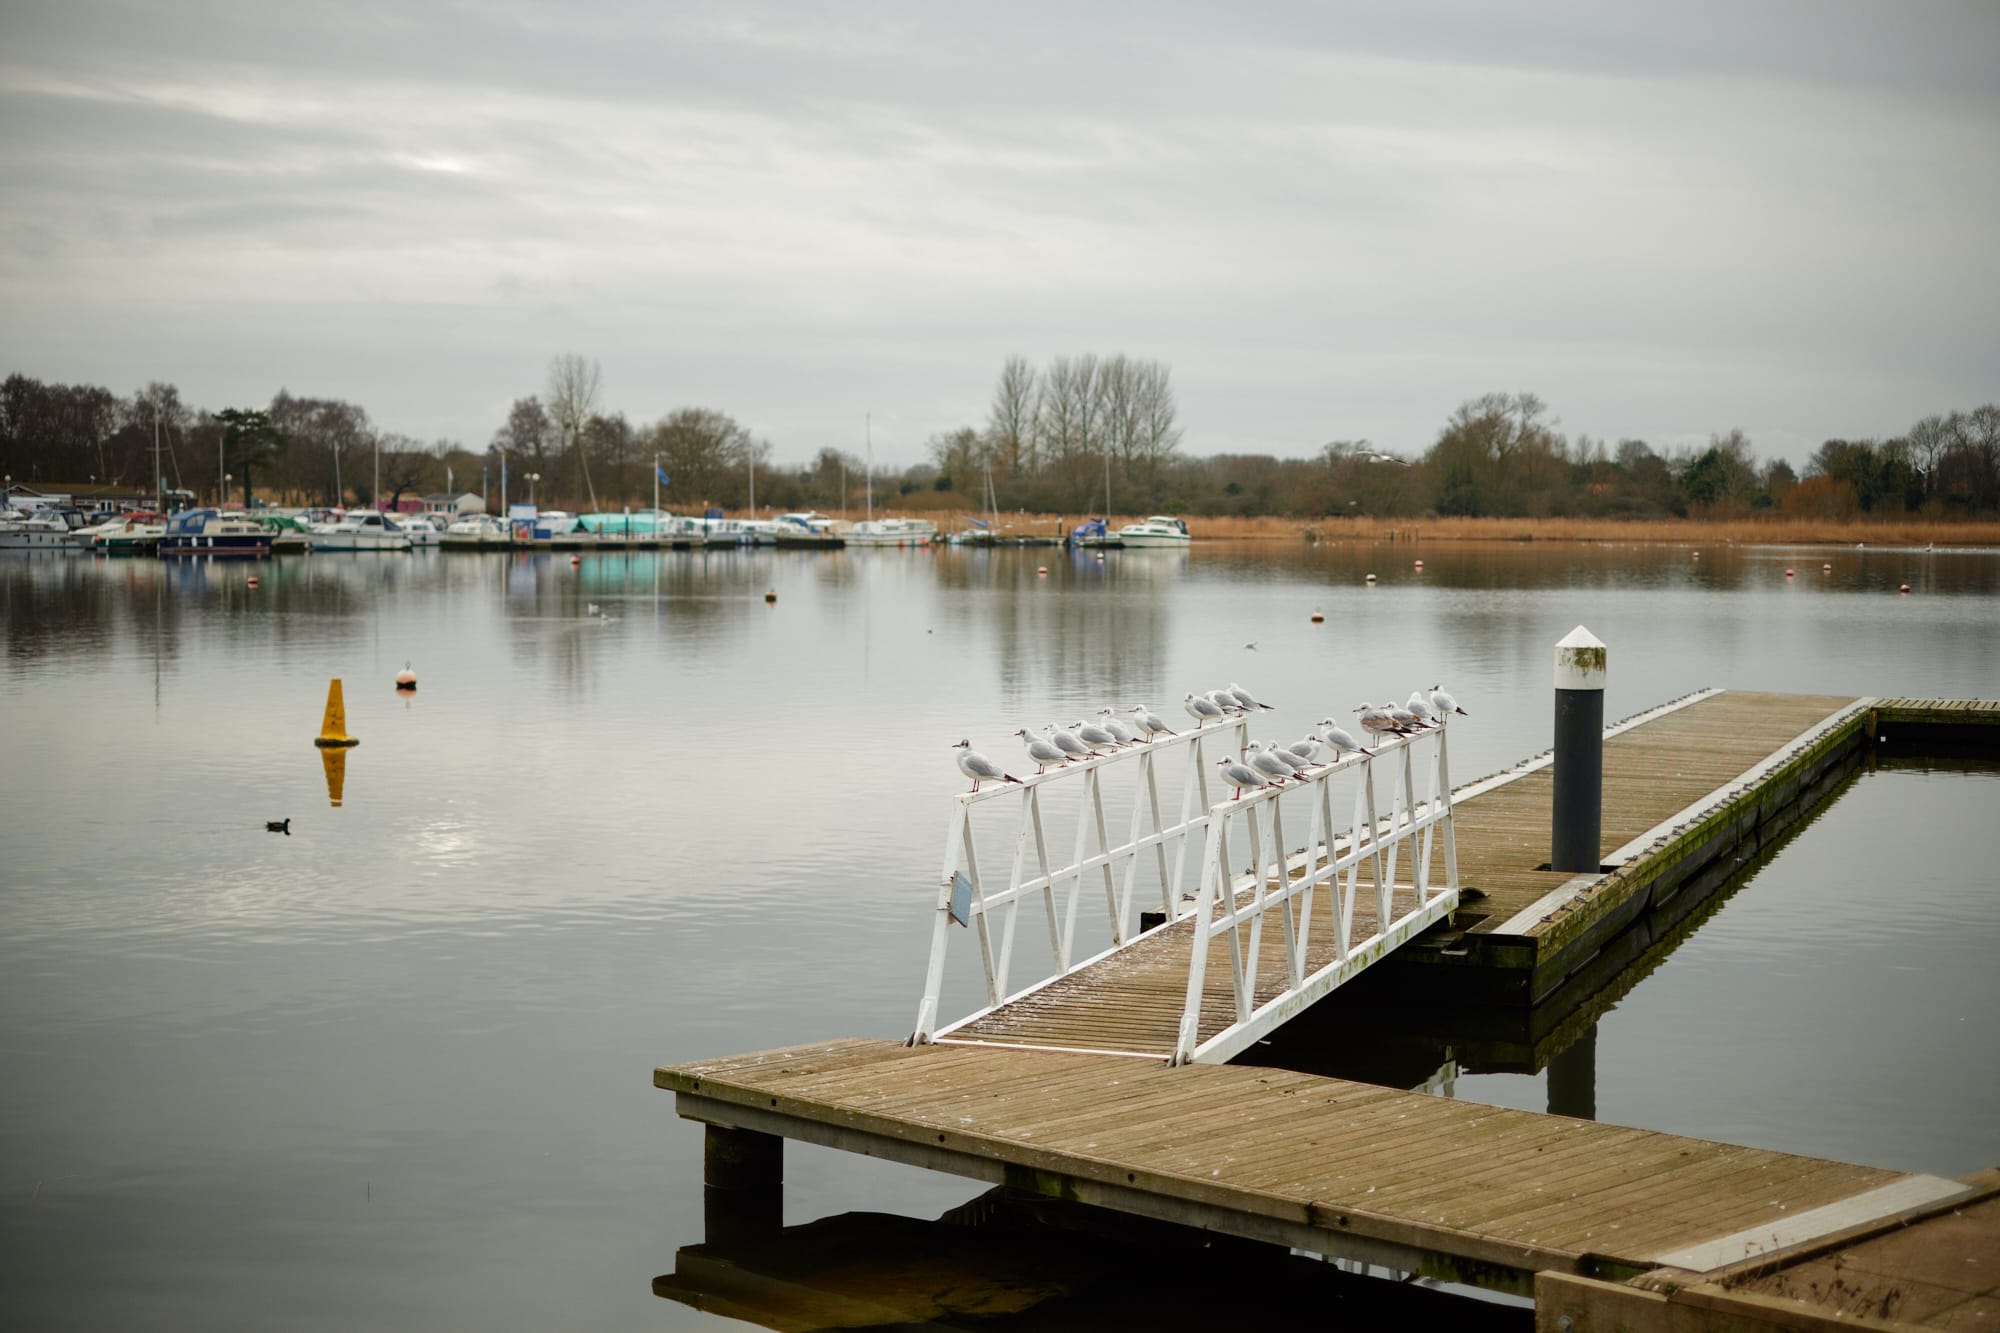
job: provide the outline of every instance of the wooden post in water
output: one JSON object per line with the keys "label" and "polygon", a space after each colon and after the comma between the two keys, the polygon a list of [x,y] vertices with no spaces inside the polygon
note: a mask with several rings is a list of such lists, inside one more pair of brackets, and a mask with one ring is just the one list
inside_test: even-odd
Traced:
{"label": "wooden post in water", "polygon": [[710,1124],[704,1132],[704,1227],[706,1241],[722,1245],[774,1234],[782,1227],[783,1139],[771,1134]]}
{"label": "wooden post in water", "polygon": [[1603,756],[1603,703],[1608,657],[1606,645],[1580,625],[1556,645],[1554,664],[1555,707],[1554,727],[1551,870],[1596,874],[1600,866]]}

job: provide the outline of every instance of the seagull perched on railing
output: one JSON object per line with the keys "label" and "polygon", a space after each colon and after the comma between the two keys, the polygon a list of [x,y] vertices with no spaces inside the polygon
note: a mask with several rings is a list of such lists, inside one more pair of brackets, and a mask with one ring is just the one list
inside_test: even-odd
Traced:
{"label": "seagull perched on railing", "polygon": [[1081,721],[1070,724],[1069,731],[1094,752],[1101,753],[1119,748],[1120,743],[1110,732],[1093,723]]}
{"label": "seagull perched on railing", "polygon": [[1264,751],[1274,755],[1289,766],[1293,774],[1302,774],[1311,766],[1311,760],[1294,752],[1290,747],[1282,746],[1275,742],[1266,741],[1263,747]]}
{"label": "seagull perched on railing", "polygon": [[1309,735],[1282,748],[1288,753],[1309,766],[1322,762],[1319,757],[1320,750],[1326,746],[1316,735]]}
{"label": "seagull perched on railing", "polygon": [[1448,715],[1453,713],[1469,716],[1457,703],[1454,697],[1444,690],[1441,685],[1432,685],[1430,693],[1430,704],[1441,720]]}
{"label": "seagull perched on railing", "polygon": [[1055,747],[1070,758],[1081,759],[1090,757],[1091,751],[1077,736],[1050,723],[1043,729]]}
{"label": "seagull perched on railing", "polygon": [[1251,710],[1235,697],[1234,693],[1226,687],[1209,692],[1208,698],[1226,713],[1246,713]]}
{"label": "seagull perched on railing", "polygon": [[1224,714],[1223,709],[1205,694],[1188,693],[1184,698],[1184,708],[1200,725],[1221,718]]}
{"label": "seagull perched on railing", "polygon": [[1409,710],[1392,702],[1382,706],[1384,710],[1402,732],[1409,734],[1423,729],[1423,723]]}
{"label": "seagull perched on railing", "polygon": [[1253,742],[1243,756],[1244,763],[1259,774],[1280,784],[1296,776],[1297,770],[1282,757],[1264,749],[1260,743]]}
{"label": "seagull perched on railing", "polygon": [[1136,725],[1150,738],[1162,735],[1175,736],[1179,734],[1167,728],[1162,720],[1152,713],[1147,706],[1142,705],[1133,707],[1127,710],[1135,719]]}
{"label": "seagull perched on railing", "polygon": [[1113,708],[1107,706],[1098,710],[1099,726],[1121,745],[1133,745],[1142,739],[1130,729],[1116,719]]}
{"label": "seagull perched on railing", "polygon": [[1066,765],[1068,761],[1064,753],[1049,741],[1023,728],[1016,730],[1015,735],[1022,738],[1029,757],[1038,763],[1037,774],[1044,772],[1047,765],[1051,763]]}
{"label": "seagull perched on railing", "polygon": [[1357,714],[1360,724],[1378,743],[1384,738],[1401,734],[1401,729],[1386,709],[1366,702],[1352,710]]}
{"label": "seagull perched on railing", "polygon": [[1007,774],[994,762],[982,754],[971,749],[969,740],[963,739],[951,747],[958,752],[956,762],[963,773],[973,780],[972,792],[976,793],[982,781],[996,780],[1019,785],[1021,780]]}
{"label": "seagull perched on railing", "polygon": [[1224,780],[1237,789],[1231,800],[1239,799],[1245,789],[1261,789],[1270,785],[1269,780],[1263,775],[1228,756],[1224,756],[1215,762],[1221,770]]}
{"label": "seagull perched on railing", "polygon": [[1321,720],[1319,736],[1325,743],[1336,751],[1336,761],[1346,753],[1358,753],[1372,755],[1371,751],[1360,745],[1351,734],[1336,723],[1335,719],[1329,717]]}
{"label": "seagull perched on railing", "polygon": [[1271,710],[1272,706],[1260,702],[1251,695],[1239,684],[1232,682],[1228,688],[1228,693],[1247,709],[1254,710]]}
{"label": "seagull perched on railing", "polygon": [[1420,691],[1414,689],[1403,707],[1421,724],[1428,725],[1435,721],[1435,715]]}

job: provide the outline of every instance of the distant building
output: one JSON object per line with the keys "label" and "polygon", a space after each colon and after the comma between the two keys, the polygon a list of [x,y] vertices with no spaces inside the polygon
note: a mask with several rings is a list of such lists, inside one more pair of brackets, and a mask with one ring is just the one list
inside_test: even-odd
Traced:
{"label": "distant building", "polygon": [[479,493],[465,492],[456,494],[439,493],[425,496],[421,502],[421,512],[447,520],[485,512],[486,502]]}

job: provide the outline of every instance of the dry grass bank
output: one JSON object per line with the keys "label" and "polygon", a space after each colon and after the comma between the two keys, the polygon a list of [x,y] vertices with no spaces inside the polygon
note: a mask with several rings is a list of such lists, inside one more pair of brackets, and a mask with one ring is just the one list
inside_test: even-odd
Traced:
{"label": "dry grass bank", "polygon": [[[1531,519],[1414,517],[1305,520],[1275,517],[1190,517],[1190,532],[1199,540],[1305,540],[1310,533],[1322,541],[1612,541],[1644,543],[1770,545],[1871,543],[1887,545],[2000,546],[2000,522],[1950,522],[1917,518],[1828,520],[1774,516],[1739,520],[1576,518]],[[1019,534],[1054,535],[1076,525],[1077,515],[1001,514],[1000,529]],[[887,509],[878,505],[878,512],[931,519],[945,533],[966,525],[968,514],[963,510]],[[1112,526],[1140,520],[1144,515],[1113,516]],[[865,515],[857,511],[842,516],[858,520]]]}

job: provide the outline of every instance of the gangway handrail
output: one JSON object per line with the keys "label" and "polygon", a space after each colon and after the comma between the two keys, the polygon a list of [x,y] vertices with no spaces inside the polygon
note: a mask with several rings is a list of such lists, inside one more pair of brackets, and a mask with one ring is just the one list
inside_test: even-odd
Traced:
{"label": "gangway handrail", "polygon": [[[1086,876],[1094,873],[1103,891],[1113,950],[1131,941],[1131,913],[1142,853],[1152,851],[1166,920],[1173,920],[1185,876],[1185,840],[1208,827],[1211,814],[1209,759],[1213,742],[1230,737],[1232,753],[1247,744],[1247,717],[1232,715],[1019,779],[956,794],[947,832],[928,966],[913,1042],[927,1043],[1041,987],[1083,968],[1103,955],[1074,958],[1077,925]],[[975,930],[984,976],[986,1005],[940,1028],[938,1011],[954,919]],[[1013,857],[1006,887],[990,890],[980,869],[971,818],[973,809],[1000,799],[1017,802]],[[1020,904],[1036,894],[1042,898],[1055,970],[1019,990],[1009,990]],[[1080,785],[1076,842],[1069,861],[1051,865],[1042,811],[1042,789],[1061,782]],[[1105,814],[1102,772],[1119,764],[1136,764],[1139,770],[1128,836],[1112,846]],[[1176,751],[1186,752],[1179,816],[1173,823],[1163,823],[1158,786],[1158,764]],[[1001,910],[997,943],[987,917]],[[962,899],[963,919],[953,916],[955,890]],[[1067,883],[1067,902],[1059,905],[1056,894]]]}
{"label": "gangway handrail", "polygon": [[[1282,787],[1263,788],[1217,804],[1210,811],[1183,1011],[1173,1061],[1225,1061],[1394,947],[1456,910],[1459,886],[1445,726],[1376,743],[1373,755],[1350,755]],[[1227,937],[1231,970],[1232,1020],[1205,1041],[1200,1036],[1210,943]],[[1255,998],[1264,919],[1275,910],[1282,924],[1286,985],[1260,1004]],[[1330,886],[1337,943],[1331,961],[1307,971],[1314,899],[1321,885]],[[1288,853],[1283,828],[1283,801],[1301,791],[1311,793],[1304,851]],[[1364,866],[1375,897],[1376,932],[1360,942],[1352,938],[1355,897]],[[1343,836],[1334,832],[1331,786],[1335,778],[1358,773],[1351,818]],[[1231,869],[1230,829],[1247,824],[1253,870],[1239,875]],[[1411,843],[1410,910],[1394,916],[1399,853]],[[1427,795],[1419,802],[1414,777],[1414,748],[1428,740],[1431,747]],[[1390,812],[1378,816],[1374,767],[1392,764]],[[1441,838],[1445,884],[1434,888],[1429,875]]]}

